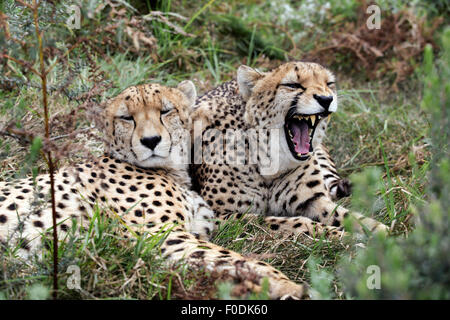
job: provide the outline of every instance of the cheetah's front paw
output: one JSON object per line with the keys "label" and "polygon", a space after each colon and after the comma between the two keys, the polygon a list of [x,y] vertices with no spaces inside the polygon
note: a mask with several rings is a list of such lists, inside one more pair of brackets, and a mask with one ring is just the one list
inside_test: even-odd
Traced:
{"label": "cheetah's front paw", "polygon": [[331,189],[330,195],[334,201],[338,200],[342,198],[347,197],[351,195],[352,188],[352,184],[349,180],[345,178],[346,179],[341,179],[337,181],[337,182]]}

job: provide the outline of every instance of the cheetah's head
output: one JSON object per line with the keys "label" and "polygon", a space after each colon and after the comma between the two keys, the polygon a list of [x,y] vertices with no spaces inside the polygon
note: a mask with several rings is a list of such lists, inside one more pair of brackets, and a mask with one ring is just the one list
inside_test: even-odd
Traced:
{"label": "cheetah's head", "polygon": [[289,159],[291,165],[309,159],[315,147],[319,145],[324,135],[327,124],[327,119],[331,113],[337,111],[337,98],[334,75],[330,71],[318,64],[305,62],[288,62],[269,72],[261,72],[246,66],[241,66],[238,70],[237,79],[241,96],[246,102],[245,120],[253,127],[267,129],[280,129],[280,151],[284,157]]}
{"label": "cheetah's head", "polygon": [[116,158],[144,168],[153,167],[176,167],[185,166],[188,162],[183,160],[189,146],[189,141],[184,140],[189,138],[189,132],[191,124],[189,113],[194,104],[196,97],[195,87],[191,81],[183,81],[175,89],[155,84],[148,84],[129,87],[117,96],[108,102],[104,112],[107,146],[107,151]]}

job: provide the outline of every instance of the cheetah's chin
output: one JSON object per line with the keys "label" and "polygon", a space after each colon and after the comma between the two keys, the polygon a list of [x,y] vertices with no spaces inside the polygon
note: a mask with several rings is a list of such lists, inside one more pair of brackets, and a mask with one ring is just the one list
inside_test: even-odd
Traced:
{"label": "cheetah's chin", "polygon": [[284,128],[286,140],[293,157],[297,160],[304,161],[308,159],[313,151],[313,146],[312,142],[317,126],[323,119],[328,117],[330,113],[326,112],[315,114],[302,114],[296,113],[296,109],[290,109],[286,116]]}
{"label": "cheetah's chin", "polygon": [[164,157],[156,155],[153,155],[143,160],[134,159],[133,161],[129,161],[131,162],[138,167],[146,169],[148,168],[159,167],[164,167],[169,166],[170,162],[170,160],[168,157]]}

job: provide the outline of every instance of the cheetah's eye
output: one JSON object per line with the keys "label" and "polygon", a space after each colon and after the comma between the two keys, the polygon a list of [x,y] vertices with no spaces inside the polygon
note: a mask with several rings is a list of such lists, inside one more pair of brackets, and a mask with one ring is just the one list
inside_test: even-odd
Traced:
{"label": "cheetah's eye", "polygon": [[288,87],[294,89],[300,89],[305,90],[307,89],[300,84],[298,83],[286,83],[281,85],[284,85],[282,86]]}
{"label": "cheetah's eye", "polygon": [[173,110],[174,109],[167,109],[165,110],[161,110],[160,114],[161,112],[161,116],[162,115],[166,114]]}
{"label": "cheetah's eye", "polygon": [[122,120],[128,121],[132,121],[134,120],[133,116],[120,116],[119,118]]}

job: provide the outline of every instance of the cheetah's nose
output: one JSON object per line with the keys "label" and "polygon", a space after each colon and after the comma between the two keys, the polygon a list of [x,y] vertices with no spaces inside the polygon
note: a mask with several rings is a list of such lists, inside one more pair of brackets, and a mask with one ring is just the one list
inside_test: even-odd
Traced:
{"label": "cheetah's nose", "polygon": [[140,140],[141,143],[148,148],[152,150],[156,149],[155,148],[161,140],[161,136],[153,136],[151,137],[145,137],[141,139]]}
{"label": "cheetah's nose", "polygon": [[321,106],[327,110],[328,110],[329,107],[333,99],[333,96],[328,96],[318,95],[314,94],[313,96]]}

